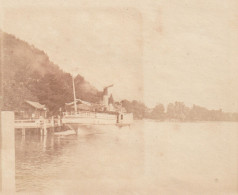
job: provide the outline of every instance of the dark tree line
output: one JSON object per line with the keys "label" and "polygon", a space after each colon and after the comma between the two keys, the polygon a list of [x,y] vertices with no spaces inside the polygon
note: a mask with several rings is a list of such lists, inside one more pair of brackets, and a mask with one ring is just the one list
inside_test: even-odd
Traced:
{"label": "dark tree line", "polygon": [[185,105],[183,102],[175,102],[174,104],[170,103],[167,108],[167,112],[165,114],[167,119],[173,119],[183,121],[238,121],[238,114],[236,113],[226,113],[221,110],[222,109],[214,110],[210,110],[204,107],[199,106],[197,105],[193,105],[191,108],[186,106]]}
{"label": "dark tree line", "polygon": [[139,119],[145,118],[158,120],[162,121],[166,120],[185,121],[238,121],[238,113],[226,113],[221,110],[222,109],[216,110],[210,110],[204,107],[193,105],[191,108],[186,106],[183,102],[179,102],[171,103],[168,104],[166,110],[164,105],[162,104],[157,104],[154,108],[150,109],[148,108],[142,103],[134,100],[134,101],[123,100],[122,102],[124,107],[125,107],[128,112],[132,112],[134,114],[134,118]]}

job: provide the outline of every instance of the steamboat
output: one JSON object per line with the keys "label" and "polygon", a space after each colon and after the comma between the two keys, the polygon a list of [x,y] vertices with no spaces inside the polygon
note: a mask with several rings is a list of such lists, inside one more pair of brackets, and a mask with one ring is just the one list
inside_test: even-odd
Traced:
{"label": "steamboat", "polygon": [[76,131],[84,129],[91,129],[100,126],[106,126],[110,125],[122,127],[123,126],[130,126],[133,122],[133,114],[125,111],[127,110],[121,106],[123,105],[119,102],[114,102],[111,93],[109,97],[108,89],[114,85],[111,85],[104,87],[100,103],[92,103],[84,101],[80,99],[76,99],[75,87],[73,78],[73,89],[74,101],[69,103],[65,103],[66,112],[63,113],[62,124],[71,129]]}

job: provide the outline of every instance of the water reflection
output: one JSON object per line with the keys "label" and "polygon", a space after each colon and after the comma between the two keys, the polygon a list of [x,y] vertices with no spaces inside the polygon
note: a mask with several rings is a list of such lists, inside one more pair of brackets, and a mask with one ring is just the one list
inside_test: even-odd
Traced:
{"label": "water reflection", "polygon": [[43,174],[45,171],[50,171],[46,168],[49,166],[52,166],[51,169],[57,168],[57,166],[60,162],[58,157],[62,155],[64,147],[68,144],[74,144],[74,140],[78,138],[75,136],[71,136],[66,138],[53,136],[54,135],[42,136],[31,134],[26,136],[16,135],[16,141],[15,145],[16,149],[16,187],[17,191],[23,191],[27,190],[34,191],[38,191],[45,190],[46,185],[41,181],[47,180],[47,174],[50,174],[50,172]]}
{"label": "water reflection", "polygon": [[82,192],[85,190],[92,190],[90,185],[94,185],[94,190],[98,189],[101,185],[105,185],[115,180],[115,184],[111,184],[112,186],[126,181],[126,180],[141,174],[143,159],[143,143],[140,139],[142,138],[140,130],[134,131],[128,128],[113,128],[111,129],[105,129],[86,135],[82,135],[57,136],[51,135],[43,136],[26,133],[26,136],[16,135],[16,185],[17,191],[28,191],[32,192],[51,191],[69,191],[73,190],[78,191],[78,187]]}
{"label": "water reflection", "polygon": [[45,136],[33,135],[29,135],[23,136],[17,135],[16,138],[16,159],[20,161],[18,162],[25,161],[23,162],[29,161],[33,162],[40,159],[49,160],[48,155],[52,156],[52,157],[61,155],[62,154],[62,150],[65,145],[69,143],[73,144],[75,139],[76,140],[77,140],[77,136],[73,135],[72,136],[62,137],[51,135]]}
{"label": "water reflection", "polygon": [[211,194],[231,192],[236,192],[237,186],[237,169],[238,155],[237,151],[238,147],[238,123],[162,123],[150,121],[138,121],[130,128],[121,128],[103,129],[103,131],[96,131],[92,134],[81,136],[72,135],[68,136],[57,136],[49,135],[45,137],[27,134],[25,138],[21,136],[16,136],[16,185],[17,191],[30,192],[45,192],[69,194],[132,194],[136,192],[139,194],[187,194],[188,190],[192,193],[202,194],[204,192],[208,192]]}

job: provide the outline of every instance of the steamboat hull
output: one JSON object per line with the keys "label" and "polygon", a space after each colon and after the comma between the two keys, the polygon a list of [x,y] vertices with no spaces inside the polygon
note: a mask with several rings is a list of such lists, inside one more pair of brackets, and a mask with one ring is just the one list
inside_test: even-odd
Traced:
{"label": "steamboat hull", "polygon": [[62,123],[67,127],[70,129],[77,130],[81,129],[89,131],[95,130],[100,128],[101,127],[111,127],[120,126],[118,127],[126,126],[130,126],[133,121],[133,115],[129,113],[119,114],[96,113],[95,113],[77,113],[79,114],[69,115],[71,114],[65,115],[62,119]]}

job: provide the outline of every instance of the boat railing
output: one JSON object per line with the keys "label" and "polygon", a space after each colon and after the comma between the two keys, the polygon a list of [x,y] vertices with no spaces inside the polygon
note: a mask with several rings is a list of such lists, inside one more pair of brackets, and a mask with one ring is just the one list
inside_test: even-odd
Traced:
{"label": "boat railing", "polygon": [[116,119],[117,116],[113,114],[104,113],[90,112],[76,112],[78,113],[72,112],[66,112],[62,114],[67,118],[68,117],[78,118],[77,117],[83,118],[86,117],[102,119],[112,119],[112,120]]}

